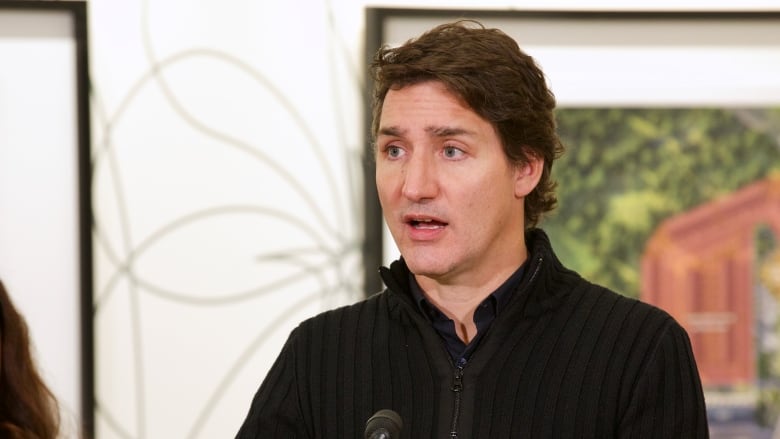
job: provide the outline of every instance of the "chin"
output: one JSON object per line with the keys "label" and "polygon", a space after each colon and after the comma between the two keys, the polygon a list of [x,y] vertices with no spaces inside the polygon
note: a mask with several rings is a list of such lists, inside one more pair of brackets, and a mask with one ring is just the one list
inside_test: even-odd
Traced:
{"label": "chin", "polygon": [[413,274],[423,276],[435,278],[447,272],[445,264],[443,264],[441,258],[434,258],[431,261],[429,257],[422,258],[413,256],[409,258],[404,258],[409,269]]}

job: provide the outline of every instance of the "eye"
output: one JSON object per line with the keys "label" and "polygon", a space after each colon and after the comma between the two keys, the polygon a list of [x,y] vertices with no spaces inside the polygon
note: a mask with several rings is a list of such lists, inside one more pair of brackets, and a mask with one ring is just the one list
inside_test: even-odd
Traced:
{"label": "eye", "polygon": [[403,150],[399,147],[395,145],[390,145],[385,148],[385,153],[387,157],[392,159],[400,157],[403,153]]}
{"label": "eye", "polygon": [[451,159],[456,159],[461,158],[464,154],[464,152],[460,149],[456,147],[452,146],[445,146],[443,149],[443,153],[444,157]]}

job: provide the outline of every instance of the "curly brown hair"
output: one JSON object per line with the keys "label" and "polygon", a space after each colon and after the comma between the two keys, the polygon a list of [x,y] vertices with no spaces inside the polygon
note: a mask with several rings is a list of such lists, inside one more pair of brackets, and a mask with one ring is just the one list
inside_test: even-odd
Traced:
{"label": "curly brown hair", "polygon": [[25,320],[16,310],[2,282],[0,282],[0,437],[12,439],[54,439],[58,436],[60,420],[58,402],[38,373],[30,351],[28,330]]}
{"label": "curly brown hair", "polygon": [[376,139],[384,98],[389,90],[427,81],[438,81],[475,112],[494,126],[502,142],[505,153],[510,162],[521,165],[527,162],[529,156],[541,158],[544,164],[541,178],[535,189],[525,197],[524,207],[526,228],[535,227],[539,222],[543,214],[554,209],[557,202],[555,191],[556,184],[551,178],[552,164],[563,153],[564,148],[557,134],[554,115],[555,97],[548,88],[544,74],[532,58],[521,50],[516,41],[500,30],[487,28],[475,20],[462,20],[438,26],[396,48],[384,46],[377,51],[371,66],[374,82],[372,137]]}

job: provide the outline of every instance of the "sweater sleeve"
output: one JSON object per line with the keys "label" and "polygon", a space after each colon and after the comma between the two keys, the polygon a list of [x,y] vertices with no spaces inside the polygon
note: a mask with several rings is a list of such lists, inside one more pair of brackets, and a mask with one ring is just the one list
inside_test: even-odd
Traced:
{"label": "sweater sleeve", "polygon": [[295,331],[293,331],[254,397],[247,416],[235,439],[286,438],[305,438],[309,437],[304,426],[304,420],[300,409],[295,372],[294,355]]}
{"label": "sweater sleeve", "polygon": [[669,317],[669,324],[663,326],[658,342],[648,356],[646,367],[638,378],[628,406],[620,425],[619,438],[660,438],[705,439],[709,437],[705,405],[702,387],[688,335],[678,323]]}

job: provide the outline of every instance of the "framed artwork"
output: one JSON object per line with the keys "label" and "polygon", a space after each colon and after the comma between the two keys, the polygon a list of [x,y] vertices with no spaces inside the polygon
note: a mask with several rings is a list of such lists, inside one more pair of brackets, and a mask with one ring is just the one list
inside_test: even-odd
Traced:
{"label": "framed artwork", "polygon": [[[705,387],[712,437],[769,437],[779,429],[780,403],[780,12],[609,12],[434,10],[372,8],[367,11],[367,60],[383,45],[397,45],[443,22],[469,18],[506,31],[539,63],[558,102],[558,128],[567,150],[552,170],[558,183],[559,207],[541,223],[563,263],[591,280],[624,294],[658,305],[674,316],[688,330]],[[398,255],[383,223],[374,185],[372,168],[366,174],[367,285],[372,292],[379,281],[371,267],[387,263]],[[370,108],[371,89],[366,90],[366,108]],[[365,129],[370,135],[370,115],[367,111]]]}
{"label": "framed artwork", "polygon": [[90,211],[90,143],[88,85],[86,1],[5,1],[0,3],[0,163],[0,277],[29,325],[33,352],[42,376],[60,402],[64,436],[92,438],[93,396],[91,218]]}

